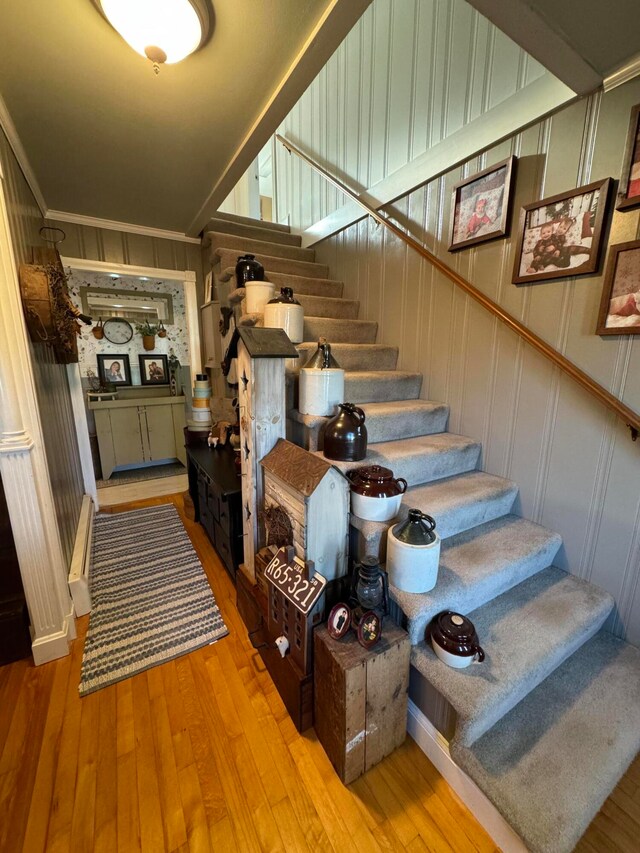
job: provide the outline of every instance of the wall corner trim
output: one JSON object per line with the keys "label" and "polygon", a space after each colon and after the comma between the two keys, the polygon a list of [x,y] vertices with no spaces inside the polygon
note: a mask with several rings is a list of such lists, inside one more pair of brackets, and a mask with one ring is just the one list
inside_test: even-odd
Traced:
{"label": "wall corner trim", "polygon": [[640,53],[606,76],[603,83],[603,88],[605,92],[609,91],[631,80],[640,75]]}

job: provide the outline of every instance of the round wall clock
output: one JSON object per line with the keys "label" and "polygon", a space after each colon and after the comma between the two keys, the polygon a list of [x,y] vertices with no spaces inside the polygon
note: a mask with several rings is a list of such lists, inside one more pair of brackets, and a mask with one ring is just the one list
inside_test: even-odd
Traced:
{"label": "round wall clock", "polygon": [[129,342],[133,336],[133,329],[129,322],[122,318],[111,318],[104,322],[103,328],[104,334],[107,340],[115,344],[124,344]]}

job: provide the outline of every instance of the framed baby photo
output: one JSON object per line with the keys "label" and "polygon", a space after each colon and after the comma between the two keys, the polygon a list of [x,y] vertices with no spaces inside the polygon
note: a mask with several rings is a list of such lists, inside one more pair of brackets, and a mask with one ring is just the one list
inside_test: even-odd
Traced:
{"label": "framed baby photo", "polygon": [[124,386],[131,385],[131,375],[129,357],[127,354],[97,354],[98,374],[103,383]]}
{"label": "framed baby photo", "polygon": [[603,335],[640,334],[640,240],[611,245],[605,273],[598,325],[596,334]]}
{"label": "framed baby photo", "polygon": [[598,267],[604,220],[611,178],[597,182],[526,205],[521,211],[512,282],[520,284],[593,273]]}
{"label": "framed baby photo", "polygon": [[490,240],[507,236],[509,221],[513,181],[515,170],[516,158],[512,156],[505,160],[489,167],[455,184],[452,191],[450,238],[449,252],[452,252]]}
{"label": "framed baby photo", "polygon": [[640,103],[632,108],[632,111],[623,160],[619,187],[618,192],[616,208],[622,211],[640,206]]}
{"label": "framed baby photo", "polygon": [[170,380],[167,355],[162,354],[158,355],[151,355],[139,354],[140,377],[142,385],[164,385],[169,384]]}

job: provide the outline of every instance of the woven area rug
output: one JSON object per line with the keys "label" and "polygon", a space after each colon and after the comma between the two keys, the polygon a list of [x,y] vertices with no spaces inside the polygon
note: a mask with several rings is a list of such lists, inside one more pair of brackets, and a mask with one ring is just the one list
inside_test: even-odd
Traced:
{"label": "woven area rug", "polygon": [[129,512],[97,515],[94,523],[92,559],[89,577],[92,605],[83,658],[79,691],[82,696],[216,641],[228,633],[202,567],[174,505],[162,505]]}

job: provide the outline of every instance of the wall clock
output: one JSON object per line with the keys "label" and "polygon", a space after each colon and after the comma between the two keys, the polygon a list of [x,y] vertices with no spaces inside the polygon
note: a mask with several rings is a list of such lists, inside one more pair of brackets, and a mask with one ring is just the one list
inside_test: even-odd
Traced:
{"label": "wall clock", "polygon": [[103,324],[104,335],[107,340],[115,344],[124,344],[129,342],[133,336],[133,329],[129,322],[121,318],[110,318]]}

